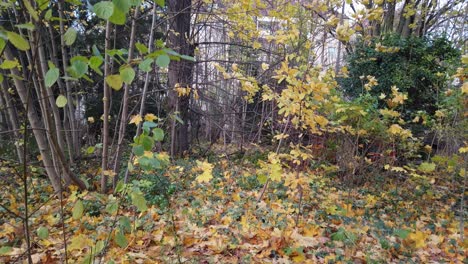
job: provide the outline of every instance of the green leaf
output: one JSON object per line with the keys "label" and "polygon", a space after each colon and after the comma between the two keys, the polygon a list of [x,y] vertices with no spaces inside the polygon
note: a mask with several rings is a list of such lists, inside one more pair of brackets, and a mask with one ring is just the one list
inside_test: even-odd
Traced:
{"label": "green leaf", "polygon": [[92,47],[92,52],[94,56],[97,56],[102,57],[100,52],[96,45],[94,43]]}
{"label": "green leaf", "polygon": [[35,21],[38,21],[39,19],[37,11],[34,9],[29,0],[23,0],[23,3],[26,9],[31,16]]}
{"label": "green leaf", "polygon": [[436,165],[437,164],[433,163],[424,162],[419,165],[418,170],[420,170],[422,172],[429,173],[434,171],[436,167]]}
{"label": "green leaf", "polygon": [[84,210],[84,206],[82,201],[80,200],[78,200],[75,204],[72,211],[72,215],[73,219],[77,220],[81,218],[83,216]]}
{"label": "green leaf", "polygon": [[28,42],[20,35],[14,32],[8,31],[7,30],[7,35],[8,39],[16,48],[20,50],[25,51],[30,49],[30,46]]}
{"label": "green leaf", "polygon": [[140,212],[143,212],[147,210],[147,203],[143,195],[139,192],[132,192],[131,196],[132,200],[132,204],[135,205]]}
{"label": "green leaf", "polygon": [[156,60],[156,64],[160,67],[162,68],[166,68],[170,63],[170,58],[167,54],[163,54],[159,56],[158,56]]}
{"label": "green leaf", "polygon": [[139,69],[145,72],[147,72],[151,71],[152,67],[151,69],[151,64],[153,63],[153,59],[149,58],[146,59],[139,64]]}
{"label": "green leaf", "polygon": [[151,158],[144,156],[140,158],[139,157],[138,162],[140,166],[143,170],[148,171],[162,168],[161,165],[160,161],[154,158]]}
{"label": "green leaf", "polygon": [[393,233],[395,235],[401,238],[402,239],[406,239],[407,237],[411,232],[409,230],[399,229],[395,229]]}
{"label": "green leaf", "polygon": [[162,141],[164,138],[164,131],[160,128],[157,128],[153,129],[153,137],[155,141]]}
{"label": "green leaf", "polygon": [[4,70],[11,69],[15,68],[19,66],[19,64],[17,60],[4,60],[2,64],[0,66],[1,69],[6,69]]}
{"label": "green leaf", "polygon": [[131,223],[130,219],[126,216],[121,216],[119,220],[120,226],[123,231],[129,233],[131,232]]}
{"label": "green leaf", "polygon": [[58,68],[52,68],[48,70],[45,76],[45,83],[48,88],[53,86],[58,79],[60,73]]}
{"label": "green leaf", "polygon": [[65,44],[68,46],[71,46],[75,41],[77,36],[77,32],[75,28],[71,27],[70,26],[63,36]]}
{"label": "green leaf", "polygon": [[144,150],[149,151],[153,148],[154,144],[154,142],[153,138],[149,137],[150,136],[141,135],[140,142],[142,145],[144,149]]}
{"label": "green leaf", "polygon": [[144,154],[144,150],[143,146],[139,145],[135,146],[132,148],[133,152],[136,156],[142,156]]}
{"label": "green leaf", "polygon": [[0,38],[0,53],[2,53],[4,48],[6,45],[6,41],[2,38]]}
{"label": "green leaf", "polygon": [[334,241],[344,241],[346,238],[346,233],[344,229],[343,228],[339,228],[338,231],[332,234],[331,235],[331,239]]}
{"label": "green leaf", "polygon": [[156,4],[157,4],[161,7],[164,7],[165,5],[165,0],[155,0]]}
{"label": "green leaf", "polygon": [[105,245],[104,241],[101,240],[97,241],[97,242],[95,246],[95,252],[93,253],[98,254],[104,249]]}
{"label": "green leaf", "polygon": [[114,6],[125,14],[128,13],[129,9],[130,9],[131,3],[129,0],[113,0]]}
{"label": "green leaf", "polygon": [[87,155],[94,153],[95,149],[95,147],[93,146],[91,146],[86,149],[86,154],[89,154]]}
{"label": "green leaf", "polygon": [[39,227],[37,230],[37,234],[39,238],[44,239],[45,239],[49,236],[49,232],[47,228],[45,227]]}
{"label": "green leaf", "polygon": [[124,83],[129,84],[131,84],[135,77],[135,71],[130,67],[126,67],[120,71],[120,74]]}
{"label": "green leaf", "polygon": [[59,95],[56,100],[56,103],[57,107],[62,108],[66,105],[68,101],[66,97],[62,95]]}
{"label": "green leaf", "polygon": [[26,29],[32,31],[36,28],[35,27],[32,23],[28,23],[24,24],[20,24],[16,25],[16,27],[22,29]]}
{"label": "green leaf", "polygon": [[76,78],[81,78],[85,74],[88,72],[88,65],[85,61],[78,59],[73,61],[72,62],[72,66],[69,68],[70,72],[71,75]]}
{"label": "green leaf", "polygon": [[114,5],[112,2],[108,1],[102,1],[98,3],[96,3],[93,7],[93,9],[95,13],[99,18],[107,20],[113,15],[114,11]]}
{"label": "green leaf", "polygon": [[106,208],[106,212],[110,213],[108,214],[113,214],[117,212],[118,210],[118,203],[116,201],[112,201],[108,204],[107,204]]}
{"label": "green leaf", "polygon": [[180,55],[180,58],[186,60],[190,61],[195,62],[195,58],[191,56],[185,55]]}
{"label": "green leaf", "polygon": [[46,21],[50,21],[52,17],[52,10],[50,9],[48,10],[47,10],[44,16],[44,18]]}
{"label": "green leaf", "polygon": [[114,24],[119,25],[124,25],[126,21],[126,15],[124,12],[117,8],[114,8],[114,9],[112,16],[108,20]]}
{"label": "green leaf", "polygon": [[124,248],[126,247],[128,243],[126,238],[124,234],[121,232],[117,232],[114,237],[114,240],[117,245],[122,248]]}
{"label": "green leaf", "polygon": [[136,49],[138,50],[140,54],[144,54],[148,53],[148,48],[146,47],[147,46],[139,42],[138,41],[135,45]]}
{"label": "green leaf", "polygon": [[132,6],[136,6],[140,5],[142,1],[140,0],[130,0],[130,2]]}
{"label": "green leaf", "polygon": [[110,75],[106,77],[106,83],[113,89],[117,91],[118,91],[122,88],[123,82],[121,75]]}
{"label": "green leaf", "polygon": [[6,246],[4,246],[0,248],[0,255],[5,255],[12,251],[12,247]]}
{"label": "green leaf", "polygon": [[103,63],[103,58],[100,56],[92,56],[89,61],[89,66],[97,73],[102,76],[103,74],[101,70],[100,71],[100,67]]}

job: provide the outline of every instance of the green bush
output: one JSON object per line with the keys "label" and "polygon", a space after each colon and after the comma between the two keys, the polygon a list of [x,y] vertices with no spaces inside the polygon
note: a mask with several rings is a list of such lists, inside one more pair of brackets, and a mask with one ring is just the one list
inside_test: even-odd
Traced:
{"label": "green bush", "polygon": [[[444,38],[404,38],[394,35],[387,35],[369,42],[363,41],[357,44],[355,50],[347,57],[349,77],[339,79],[340,84],[347,95],[354,98],[363,92],[366,81],[361,76],[374,76],[378,81],[378,85],[372,88],[370,92],[373,96],[378,96],[382,93],[389,95],[392,86],[398,87],[400,91],[408,94],[408,100],[404,105],[404,117],[410,118],[411,114],[420,111],[425,111],[431,115],[435,113],[442,92],[447,86],[451,77],[459,64],[460,52],[453,47],[451,42]],[[379,102],[381,108],[386,102],[382,98]]]}

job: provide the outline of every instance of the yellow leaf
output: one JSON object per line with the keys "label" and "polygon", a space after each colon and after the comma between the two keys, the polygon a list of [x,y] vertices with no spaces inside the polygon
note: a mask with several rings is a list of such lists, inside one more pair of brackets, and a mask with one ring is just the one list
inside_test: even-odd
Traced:
{"label": "yellow leaf", "polygon": [[137,125],[141,123],[142,121],[142,117],[139,115],[136,115],[132,116],[132,117],[129,123],[129,124],[133,124]]}
{"label": "yellow leaf", "polygon": [[68,247],[68,251],[71,251],[77,249],[82,250],[89,247],[91,245],[93,245],[93,241],[84,235],[82,234],[75,236],[71,239],[71,243]]}
{"label": "yellow leaf", "polygon": [[95,122],[95,121],[94,117],[88,117],[88,119],[87,119],[90,124],[91,122],[91,124]]}
{"label": "yellow leaf", "polygon": [[420,231],[415,231],[415,232],[408,235],[407,239],[411,240],[414,244],[415,249],[416,248],[420,248],[425,247],[426,243],[425,245],[426,234]]}
{"label": "yellow leaf", "polygon": [[261,43],[257,42],[259,41],[254,41],[253,46],[251,46],[255,49],[257,49],[261,48]]}
{"label": "yellow leaf", "polygon": [[155,115],[151,113],[147,113],[149,114],[146,114],[144,118],[146,120],[144,121],[149,121],[151,122],[158,119],[159,118]]}
{"label": "yellow leaf", "polygon": [[200,183],[206,182],[207,183],[213,178],[212,173],[213,165],[205,161],[203,162],[197,161],[197,166],[198,164],[199,168],[204,172],[195,179]]}
{"label": "yellow leaf", "polygon": [[269,69],[269,64],[263,63],[262,62],[261,68],[265,71]]}

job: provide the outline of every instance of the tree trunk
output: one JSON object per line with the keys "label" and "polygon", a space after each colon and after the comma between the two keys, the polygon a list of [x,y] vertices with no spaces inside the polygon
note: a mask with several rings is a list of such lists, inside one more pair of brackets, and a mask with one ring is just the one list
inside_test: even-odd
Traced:
{"label": "tree trunk", "polygon": [[[173,121],[171,131],[171,154],[173,157],[182,154],[189,149],[189,135],[188,131],[190,95],[178,97],[174,89],[178,84],[181,87],[190,87],[192,82],[193,62],[186,60],[171,61],[168,72],[169,106],[169,111],[172,115],[177,114],[183,123]],[[168,47],[181,54],[192,56],[194,55],[194,47],[189,38],[190,34],[191,16],[191,0],[169,0],[167,3],[169,20]]]}
{"label": "tree trunk", "polygon": [[[108,178],[106,172],[108,169],[108,158],[109,136],[109,104],[111,92],[105,80],[104,79],[103,86],[104,93],[103,98],[103,120],[102,143],[103,148],[102,153],[101,168],[102,172],[101,177],[101,192],[106,194],[107,188],[107,182]],[[107,21],[106,27],[105,44],[105,49],[104,74],[104,78],[110,75],[110,61],[111,59],[107,51],[110,50],[111,32],[111,22]]]}
{"label": "tree trunk", "polygon": [[[113,170],[116,174],[113,179],[113,188],[115,188],[119,179],[118,175],[120,170],[122,150],[126,129],[127,123],[129,91],[129,86],[126,82],[124,85],[124,94],[122,104],[122,111],[120,120],[120,124],[117,144],[117,148],[115,153]],[[138,5],[135,9],[134,17],[132,21],[130,41],[129,46],[127,63],[130,65],[133,58],[135,43],[136,21],[138,14],[139,8]]]}

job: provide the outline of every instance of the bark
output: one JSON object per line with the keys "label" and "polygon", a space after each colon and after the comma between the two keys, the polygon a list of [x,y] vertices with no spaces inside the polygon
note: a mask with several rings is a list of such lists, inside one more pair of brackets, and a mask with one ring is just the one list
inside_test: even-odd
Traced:
{"label": "bark", "polygon": [[[152,47],[154,39],[154,29],[155,29],[157,13],[156,14],[157,9],[157,5],[153,3],[152,18],[152,25],[150,31],[150,36],[148,44],[148,53],[152,53]],[[145,81],[144,83],[142,95],[141,102],[139,110],[139,116],[143,116],[145,108],[145,99],[146,97],[149,84],[150,77],[150,73],[148,71],[145,76]],[[125,183],[129,182],[128,181],[129,171],[128,166],[125,173],[124,182]],[[136,136],[139,136],[141,131],[142,124],[140,122],[137,127]],[[129,160],[131,161],[133,158],[133,152],[131,152]]]}
{"label": "bark", "polygon": [[[13,78],[14,83],[19,96],[25,109],[27,113],[28,120],[30,124],[40,152],[45,169],[53,187],[55,192],[60,194],[62,184],[60,176],[56,173],[55,168],[50,156],[50,150],[46,139],[44,127],[42,124],[32,103],[31,96],[28,91],[23,82],[17,78]],[[9,47],[5,47],[4,53],[7,60],[13,60],[14,58],[11,51]],[[12,74],[18,76],[22,76],[16,68],[10,70]]]}
{"label": "bark", "polygon": [[[3,97],[5,102],[6,110],[9,121],[14,136],[16,141],[17,141],[21,138],[18,121],[19,119],[17,114],[16,109],[12,103],[12,100],[8,92],[8,83],[5,77],[4,80],[0,83],[1,87],[0,92],[0,97]],[[23,161],[23,153],[22,148],[18,143],[20,142],[16,142],[15,144],[16,150],[18,156],[18,160],[21,164]]]}
{"label": "bark", "polygon": [[[103,149],[102,154],[101,167],[102,171],[101,184],[101,192],[106,194],[107,188],[107,184],[108,178],[105,173],[108,168],[108,157],[109,135],[109,103],[111,92],[105,80],[104,79],[103,88],[104,92],[103,101],[103,120],[102,143]],[[110,57],[107,52],[111,47],[111,22],[107,21],[106,28],[105,45],[105,49],[104,74],[104,78],[110,75]]]}
{"label": "bark", "polygon": [[[75,111],[73,103],[72,93],[72,89],[71,85],[69,81],[65,80],[66,94],[67,99],[69,103],[67,105],[69,123],[71,131],[72,139],[73,150],[71,151],[76,157],[79,153],[80,146],[79,141],[80,136],[77,128],[77,124],[75,116]],[[60,41],[61,45],[62,65],[65,78],[69,76],[66,70],[68,63],[68,51],[67,53],[64,37],[65,32],[64,25],[65,18],[64,20],[63,10],[64,0],[60,0],[58,3],[60,23]]]}
{"label": "bark", "polygon": [[[122,110],[118,138],[116,153],[114,159],[114,165],[113,170],[116,174],[113,179],[113,187],[115,188],[119,179],[118,175],[120,170],[122,150],[126,129],[128,116],[129,90],[129,85],[125,83],[123,89],[124,87],[124,94],[122,104]],[[131,32],[127,62],[130,66],[133,58],[135,43],[136,24],[136,20],[138,16],[139,7],[137,6],[135,10],[134,16],[132,21]]]}
{"label": "bark", "polygon": [[[169,110],[173,115],[177,114],[184,123],[180,123],[173,120],[171,130],[171,153],[172,157],[182,154],[189,149],[189,135],[188,131],[190,95],[186,96],[178,97],[173,88],[177,85],[184,87],[190,86],[192,82],[193,63],[187,60],[182,60],[178,61],[171,61],[169,66],[168,77],[169,99]],[[189,39],[191,24],[191,0],[170,0],[167,3],[169,20],[168,46],[180,54],[194,56],[194,46]]]}

